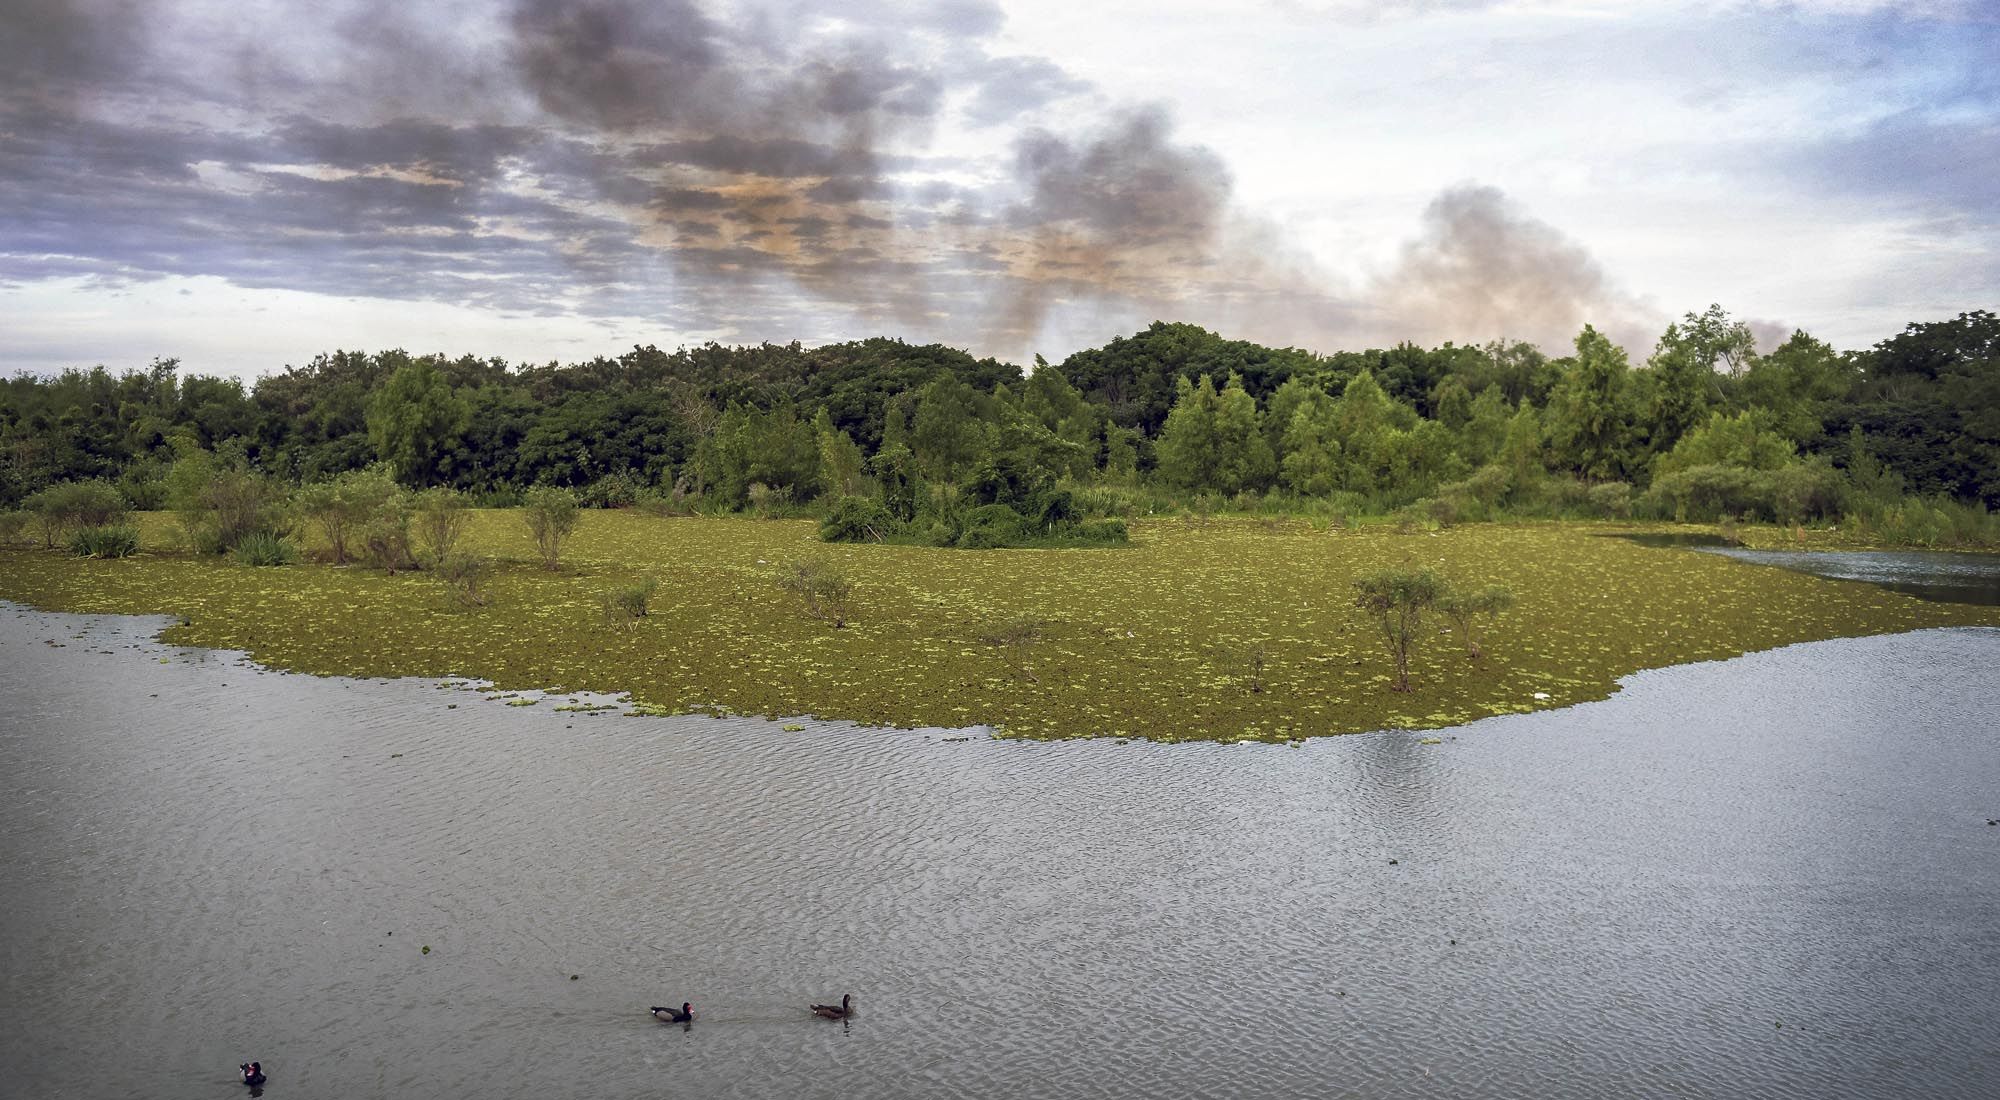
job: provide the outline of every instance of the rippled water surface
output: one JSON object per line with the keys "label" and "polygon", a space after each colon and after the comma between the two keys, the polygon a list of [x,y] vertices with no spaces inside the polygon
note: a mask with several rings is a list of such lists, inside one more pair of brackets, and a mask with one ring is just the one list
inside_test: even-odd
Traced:
{"label": "rippled water surface", "polygon": [[[276,1097],[1293,1097],[1993,1097],[2000,1087],[2000,746],[2000,630],[1962,630],[1824,643],[1636,676],[1610,701],[1429,735],[1388,733],[1319,740],[1303,747],[946,741],[947,734],[734,720],[595,717],[499,704],[428,682],[358,682],[265,674],[230,655],[151,643],[158,620],[43,615],[0,605],[0,933],[0,1095],[178,1098],[238,1095],[234,1064],[262,1059]],[[847,1025],[811,1018],[804,1005],[849,991],[859,1012]],[[698,1018],[687,1030],[654,1022],[645,1006],[690,1000]]]}

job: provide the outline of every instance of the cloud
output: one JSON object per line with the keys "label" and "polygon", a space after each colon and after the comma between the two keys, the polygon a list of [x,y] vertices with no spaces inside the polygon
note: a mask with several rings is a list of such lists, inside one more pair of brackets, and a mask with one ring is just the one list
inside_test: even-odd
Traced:
{"label": "cloud", "polygon": [[1508,337],[1560,348],[1587,322],[1630,347],[1643,348],[1659,326],[1657,314],[1615,286],[1589,252],[1554,227],[1523,212],[1493,186],[1461,185],[1438,194],[1424,210],[1421,233],[1405,245],[1396,266],[1362,292],[1384,327],[1402,334],[1399,339],[1478,341]]}

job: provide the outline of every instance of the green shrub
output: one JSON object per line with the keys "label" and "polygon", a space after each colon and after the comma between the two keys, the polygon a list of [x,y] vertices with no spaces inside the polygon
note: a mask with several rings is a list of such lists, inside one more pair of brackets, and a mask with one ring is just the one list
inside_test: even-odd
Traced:
{"label": "green shrub", "polygon": [[70,533],[82,528],[114,526],[123,522],[128,514],[125,498],[111,482],[100,480],[66,482],[46,488],[28,497],[23,503],[39,529],[44,547],[52,549],[64,543]]}
{"label": "green shrub", "polygon": [[964,549],[990,549],[1017,545],[1023,540],[1025,523],[1022,517],[1010,506],[998,503],[978,506],[967,513],[955,545]]}
{"label": "green shrub", "polygon": [[605,598],[605,610],[608,618],[633,620],[648,616],[650,600],[658,589],[658,579],[650,577],[637,584],[621,587],[607,594]]}
{"label": "green shrub", "polygon": [[239,562],[254,566],[280,566],[296,564],[300,559],[299,549],[288,539],[272,531],[257,531],[241,537],[234,546],[233,551]]}
{"label": "green shrub", "polygon": [[0,546],[10,545],[20,540],[26,528],[29,518],[28,512],[17,511],[0,511]]}
{"label": "green shrub", "polygon": [[453,556],[457,546],[470,522],[471,516],[465,495],[450,487],[436,487],[421,491],[415,497],[413,515],[417,546],[426,560],[432,563],[440,563]]}
{"label": "green shrub", "polygon": [[438,560],[434,572],[455,602],[466,608],[484,606],[488,600],[486,586],[491,574],[491,563],[485,558],[472,555],[452,554]]}
{"label": "green shrub", "polygon": [[843,628],[850,613],[853,588],[851,580],[843,573],[822,560],[811,559],[791,564],[779,578],[780,587],[798,597],[810,616],[830,623],[836,629]]}
{"label": "green shrub", "polygon": [[128,525],[106,526],[85,527],[75,531],[70,540],[70,551],[77,556],[101,558],[124,558],[137,551],[140,539],[136,529]]}
{"label": "green shrub", "polygon": [[898,531],[900,526],[882,503],[874,498],[847,496],[836,502],[820,525],[819,538],[825,542],[851,542],[880,541]]}
{"label": "green shrub", "polygon": [[1612,481],[1593,486],[1588,491],[1588,507],[1591,514],[1600,518],[1621,519],[1631,518],[1632,510],[1632,487],[1624,481]]}
{"label": "green shrub", "polygon": [[545,566],[549,570],[559,569],[560,544],[574,531],[579,520],[577,497],[570,489],[536,485],[524,494],[523,517]]}
{"label": "green shrub", "polygon": [[602,476],[584,488],[579,495],[579,503],[586,508],[613,509],[630,507],[637,502],[645,487],[639,479],[629,471],[618,471]]}
{"label": "green shrub", "polygon": [[1124,519],[1114,516],[1080,522],[1069,533],[1069,538],[1077,542],[1100,544],[1123,544],[1129,541],[1128,527]]}

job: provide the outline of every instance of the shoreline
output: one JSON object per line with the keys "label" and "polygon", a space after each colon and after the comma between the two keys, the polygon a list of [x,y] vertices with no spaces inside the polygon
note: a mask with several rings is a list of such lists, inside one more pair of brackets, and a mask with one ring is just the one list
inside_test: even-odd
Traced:
{"label": "shoreline", "polygon": [[[1288,524],[1141,522],[1127,550],[983,552],[818,544],[804,521],[658,519],[615,513],[589,517],[558,574],[503,560],[488,608],[450,611],[434,578],[316,565],[256,569],[230,561],[154,554],[103,562],[38,551],[0,551],[0,596],[38,610],[178,616],[159,633],[162,643],[239,651],[265,669],[326,675],[485,679],[503,690],[626,695],[649,712],[814,718],[896,728],[988,729],[1001,738],[1093,737],[1273,742],[1382,729],[1434,729],[1609,697],[1625,675],[1805,642],[1945,626],[2000,626],[2000,608],[1938,603],[1701,554],[1650,549],[1600,535],[1661,528],[1628,524],[1476,525],[1408,535],[1385,529],[1327,532]],[[1429,635],[1411,665],[1418,690],[1402,697],[1385,689],[1390,667],[1379,637],[1346,597],[1353,573],[1405,559],[1433,566],[1457,580],[1508,583],[1518,607],[1481,632],[1488,658],[1468,661],[1450,634]],[[774,584],[780,566],[809,556],[829,561],[855,578],[857,615],[842,631],[805,617]],[[644,575],[663,580],[655,613],[628,626],[603,618],[602,593]],[[981,644],[980,630],[1013,614],[1045,623],[1040,639],[1020,648]],[[514,551],[507,513],[481,513],[472,540],[482,553]]]}

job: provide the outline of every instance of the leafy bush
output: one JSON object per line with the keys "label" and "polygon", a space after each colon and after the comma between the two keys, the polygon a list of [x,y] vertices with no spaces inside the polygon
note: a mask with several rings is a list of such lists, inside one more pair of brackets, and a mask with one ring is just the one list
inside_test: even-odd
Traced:
{"label": "leafy bush", "polygon": [[1125,519],[1114,517],[1107,517],[1080,522],[1067,534],[1070,539],[1078,542],[1098,544],[1122,544],[1130,541]]}
{"label": "leafy bush", "polygon": [[639,479],[629,471],[619,471],[602,476],[584,488],[579,495],[579,503],[586,508],[612,509],[629,507],[636,503],[645,487]]}
{"label": "leafy bush", "polygon": [[137,551],[140,539],[136,529],[128,525],[87,527],[81,528],[72,535],[69,546],[72,553],[78,556],[102,558],[124,558]]}
{"label": "leafy bush", "polygon": [[1612,481],[1593,486],[1588,491],[1588,505],[1590,513],[1601,518],[1622,519],[1629,518],[1632,513],[1632,486],[1624,481]]}
{"label": "leafy bush", "polygon": [[875,498],[848,496],[837,501],[821,524],[819,534],[821,540],[827,542],[852,542],[879,541],[898,531],[900,526],[884,505]]}
{"label": "leafy bush", "polygon": [[1023,539],[1025,523],[1022,517],[1010,506],[1003,504],[980,505],[968,512],[956,542],[957,547],[968,549],[993,549],[1017,544]]}
{"label": "leafy bush", "polygon": [[82,528],[113,526],[122,523],[128,514],[125,498],[112,483],[101,480],[65,482],[42,490],[27,498],[23,503],[41,532],[44,547],[52,549],[61,544],[68,534]]}
{"label": "leafy bush", "polygon": [[0,546],[10,545],[20,539],[28,523],[29,515],[21,511],[0,511]]}
{"label": "leafy bush", "polygon": [[560,544],[574,531],[579,520],[577,497],[571,490],[537,485],[524,494],[523,517],[545,566],[549,570],[559,569]]}
{"label": "leafy bush", "polygon": [[434,487],[418,493],[415,498],[413,515],[417,545],[426,560],[433,563],[440,563],[453,556],[457,546],[470,522],[471,514],[464,494],[448,487]]}
{"label": "leafy bush", "polygon": [[1477,620],[1482,617],[1492,621],[1513,606],[1514,599],[1512,591],[1504,586],[1489,584],[1477,590],[1464,591],[1448,588],[1436,601],[1436,609],[1454,622],[1458,627],[1467,655],[1475,659],[1483,656],[1483,649],[1477,640]]}
{"label": "leafy bush", "polygon": [[850,613],[853,585],[845,574],[818,558],[791,564],[779,579],[780,587],[798,597],[810,616],[832,624],[835,629],[843,628]]}
{"label": "leafy bush", "polygon": [[270,531],[254,531],[240,538],[233,547],[233,551],[239,562],[254,566],[281,566],[295,564],[300,560],[300,551],[289,539]]}
{"label": "leafy bush", "polygon": [[605,596],[605,610],[608,618],[634,620],[648,616],[650,600],[658,589],[658,579],[649,577],[640,583],[617,588]]}
{"label": "leafy bush", "polygon": [[484,606],[488,600],[486,586],[491,574],[491,563],[485,558],[473,555],[451,554],[438,560],[434,572],[457,603],[466,608]]}

